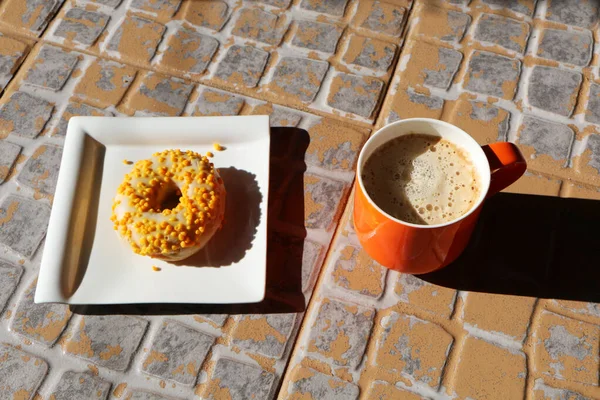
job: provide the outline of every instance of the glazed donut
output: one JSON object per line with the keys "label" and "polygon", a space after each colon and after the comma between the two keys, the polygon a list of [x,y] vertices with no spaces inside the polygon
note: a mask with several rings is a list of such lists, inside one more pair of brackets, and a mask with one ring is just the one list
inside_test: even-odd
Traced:
{"label": "glazed donut", "polygon": [[119,186],[113,202],[111,219],[118,234],[129,244],[135,253],[169,261],[177,261],[187,258],[203,248],[223,223],[226,191],[222,180],[209,158],[191,151],[167,150],[154,154],[150,159],[137,161]]}

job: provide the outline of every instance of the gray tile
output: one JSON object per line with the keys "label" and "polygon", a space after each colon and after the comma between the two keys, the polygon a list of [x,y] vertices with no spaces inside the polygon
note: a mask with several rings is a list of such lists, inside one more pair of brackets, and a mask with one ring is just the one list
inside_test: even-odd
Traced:
{"label": "gray tile", "polygon": [[587,110],[585,116],[586,121],[591,122],[596,124],[600,124],[600,85],[592,82],[590,85],[590,91],[589,98],[587,106]]}
{"label": "gray tile", "polygon": [[234,84],[242,84],[248,87],[255,87],[263,74],[269,55],[266,51],[250,46],[245,46],[233,45],[228,50],[223,60],[219,64],[215,76],[219,78]]}
{"label": "gray tile", "polygon": [[520,0],[483,0],[483,2],[491,6],[495,9],[508,9],[515,12],[530,16],[532,16],[534,11],[534,4],[537,0],[533,2],[524,1]]}
{"label": "gray tile", "polygon": [[228,316],[227,314],[200,314],[196,316],[203,320],[208,320],[212,322],[216,325],[220,327],[222,327],[226,320],[227,320]]}
{"label": "gray tile", "polygon": [[123,0],[89,0],[91,1],[100,4],[108,6],[114,8],[118,6],[122,1]]}
{"label": "gray tile", "polygon": [[271,85],[275,91],[282,91],[284,94],[289,95],[303,102],[310,102],[314,99],[320,88],[322,82],[329,67],[328,62],[322,61],[317,61],[303,58],[291,57],[283,57],[276,67]]}
{"label": "gray tile", "polygon": [[573,113],[582,79],[581,73],[551,67],[539,66],[535,66],[528,83],[528,100],[529,104],[540,109],[569,117]]}
{"label": "gray tile", "polygon": [[23,271],[22,267],[16,266],[0,260],[0,314],[1,314],[17,286],[20,280]]}
{"label": "gray tile", "polygon": [[[425,105],[428,109],[433,110],[439,110],[441,115],[441,111],[444,105],[444,100],[441,98],[434,95],[427,95],[419,93],[414,91],[414,89],[409,87],[406,90],[410,103],[419,104]],[[405,114],[401,112],[399,115],[395,110],[391,110],[389,114],[386,118],[386,123],[388,124],[395,121],[406,118]]]}
{"label": "gray tile", "polygon": [[170,397],[165,397],[156,393],[146,391],[137,390],[133,391],[129,391],[125,399],[126,400],[177,400],[176,398]]}
{"label": "gray tile", "polygon": [[52,400],[92,399],[104,400],[108,397],[111,384],[104,380],[89,373],[85,373],[70,371],[65,371],[61,377],[59,382],[53,390],[50,396]]}
{"label": "gray tile", "polygon": [[27,161],[17,177],[17,182],[21,185],[23,185],[35,190],[37,192],[44,194],[53,195],[55,191],[63,150],[62,148],[54,145],[41,145],[36,150],[32,156]]}
{"label": "gray tile", "polygon": [[0,243],[8,247],[23,256],[29,258],[33,255],[45,235],[50,215],[50,208],[46,205],[40,202],[26,199],[22,197],[13,195],[9,195],[0,204]]}
{"label": "gray tile", "polygon": [[152,345],[143,362],[141,370],[147,374],[179,383],[186,386],[191,386],[195,384],[197,374],[208,352],[215,341],[215,337],[204,334],[172,320],[168,320],[163,322],[153,341]]}
{"label": "gray tile", "polygon": [[240,362],[224,358],[220,358],[217,362],[207,393],[205,395],[207,399],[212,400],[220,399],[221,397],[218,393],[222,390],[226,390],[232,400],[257,399],[268,399],[275,378],[273,374],[256,367],[251,366]]}
{"label": "gray tile", "polygon": [[67,134],[68,122],[71,117],[78,116],[114,116],[111,112],[98,108],[90,106],[86,104],[78,102],[70,102],[67,106],[61,117],[56,130],[53,135],[63,137]]}
{"label": "gray tile", "polygon": [[23,27],[27,28],[32,32],[38,35],[45,29],[65,0],[21,0],[25,7],[25,11],[21,16],[21,20],[23,24]]}
{"label": "gray tile", "polygon": [[[373,309],[346,303],[332,299],[325,299],[321,304],[316,318],[310,330],[308,348],[309,352],[316,352],[332,358],[334,365],[355,367],[361,362],[373,324],[373,320],[375,313]],[[345,344],[343,353],[333,349],[340,337],[344,338]]]}
{"label": "gray tile", "polygon": [[526,40],[520,41],[521,38],[527,38],[529,35],[530,28],[528,23],[505,17],[492,14],[483,14],[479,20],[475,31],[474,38],[479,41],[496,44],[505,48],[516,52],[523,53],[526,45]]}
{"label": "gray tile", "polygon": [[[370,38],[365,38],[361,48],[355,56],[351,56],[347,61],[351,64],[381,71],[387,71],[393,62],[396,50],[396,45],[379,40]],[[345,57],[348,57],[353,50],[350,47]]]}
{"label": "gray tile", "polygon": [[520,130],[518,143],[525,145],[531,146],[535,149],[536,155],[546,154],[557,160],[564,160],[568,159],[571,146],[575,136],[573,130],[568,126],[544,120],[530,116],[524,116]]}
{"label": "gray tile", "polygon": [[343,32],[343,28],[339,26],[331,24],[311,21],[297,20],[297,30],[292,40],[292,45],[303,48],[320,51],[332,54],[335,52],[338,42]]}
{"label": "gray tile", "polygon": [[23,351],[17,349],[5,343],[0,343],[0,381],[2,384],[2,392],[0,392],[0,398],[3,400],[28,399],[32,398],[36,390],[46,375],[48,370],[48,364],[43,360]]}
{"label": "gray tile", "polygon": [[341,199],[346,189],[347,185],[343,182],[322,177],[318,177],[307,173],[304,177],[305,191],[305,196],[309,199],[308,202],[319,206],[314,208],[308,207],[305,210],[305,227],[312,229],[323,229],[327,230],[331,227],[339,209]]}
{"label": "gray tile", "polygon": [[132,0],[131,5],[132,8],[156,14],[160,14],[165,16],[172,17],[176,13],[180,6],[182,0]]}
{"label": "gray tile", "polygon": [[0,37],[0,90],[3,90],[13,76],[24,58],[27,51],[27,46],[23,43],[17,40],[4,36]]}
{"label": "gray tile", "polygon": [[76,65],[78,61],[78,56],[74,54],[57,47],[48,45],[43,45],[35,59],[34,63],[24,79],[24,82],[36,86],[56,91],[60,90],[68,79]]}
{"label": "gray tile", "polygon": [[71,316],[68,305],[55,303],[44,303],[38,304],[34,303],[34,297],[36,288],[37,278],[30,285],[19,302],[15,311],[15,314],[10,324],[10,330],[19,334],[28,339],[46,346],[50,346],[54,344],[66,326]]}
{"label": "gray tile", "polygon": [[84,359],[103,367],[118,371],[126,370],[145,332],[148,322],[140,318],[122,315],[113,315],[103,316],[88,315],[78,317],[70,331],[66,333],[66,339],[62,345],[64,352]]}
{"label": "gray tile", "polygon": [[567,63],[583,67],[587,66],[591,60],[592,56],[594,42],[591,32],[587,31],[569,31],[550,29],[544,29],[543,37],[539,45],[537,54],[542,57],[564,63]]}
{"label": "gray tile", "polygon": [[466,89],[479,93],[502,97],[511,100],[514,98],[514,88],[509,92],[505,92],[504,85],[514,82],[515,87],[520,74],[521,66],[520,61],[492,53],[475,51],[472,55],[468,67],[468,81],[466,85]]}
{"label": "gray tile", "polygon": [[452,30],[452,33],[441,37],[441,40],[448,42],[457,42],[461,41],[471,21],[471,17],[467,14],[460,12],[449,10],[447,13],[447,18],[449,26]]}
{"label": "gray tile", "polygon": [[[275,358],[281,358],[283,354],[292,331],[296,317],[296,313],[284,313],[280,314],[250,315],[243,315],[232,332],[233,344],[252,352]],[[256,334],[257,332],[261,332],[257,338]]]}
{"label": "gray tile", "polygon": [[258,8],[244,8],[239,11],[239,14],[232,32],[233,35],[245,38],[250,40],[254,40],[272,45],[278,45],[282,40],[285,29],[280,25],[278,16],[270,12],[265,11]]}
{"label": "gray tile", "polygon": [[119,52],[122,57],[129,58],[137,62],[142,61],[149,61],[154,55],[166,29],[165,26],[153,21],[135,16],[128,16],[121,24],[108,43],[105,50]]}
{"label": "gray tile", "polygon": [[587,165],[595,169],[600,173],[600,135],[596,134],[593,134],[587,137],[586,150],[590,151],[590,159]]}
{"label": "gray tile", "polygon": [[549,20],[569,25],[573,25],[585,28],[592,28],[598,20],[599,5],[597,0],[584,0],[580,1],[562,0],[549,0],[546,16]]}
{"label": "gray tile", "polygon": [[170,37],[167,45],[167,49],[164,53],[160,61],[160,65],[177,70],[185,74],[193,73],[197,74],[202,73],[206,70],[219,46],[219,41],[209,36],[200,34],[188,29],[183,28],[179,28],[174,36]]}
{"label": "gray tile", "polygon": [[369,11],[368,15],[362,23],[361,27],[366,29],[396,37],[401,35],[404,24],[406,12],[406,9],[402,7],[378,1],[374,1]]}
{"label": "gray tile", "polygon": [[0,132],[7,134],[11,133],[32,139],[36,137],[41,133],[52,114],[54,105],[42,99],[35,97],[23,92],[14,92],[8,101],[0,107]]}
{"label": "gray tile", "polygon": [[423,72],[425,84],[434,87],[442,89],[447,89],[450,85],[459,67],[463,57],[462,53],[455,50],[442,47],[438,47],[438,63],[441,67],[436,70],[424,69]]}
{"label": "gray tile", "polygon": [[60,21],[55,31],[54,35],[88,46],[93,45],[104,30],[110,18],[109,16],[101,12],[91,11],[79,8],[72,8],[66,12],[65,16]]}
{"label": "gray tile", "polygon": [[0,141],[0,184],[4,182],[8,176],[18,157],[22,150],[21,146],[2,140],[4,141]]}
{"label": "gray tile", "polygon": [[278,108],[274,108],[274,109],[270,116],[270,127],[297,127],[303,117],[301,115],[284,109]]}
{"label": "gray tile", "polygon": [[348,2],[348,0],[302,0],[299,6],[303,9],[317,12],[331,15],[340,17],[343,16],[345,10]]}
{"label": "gray tile", "polygon": [[193,115],[208,116],[221,116],[238,115],[245,103],[244,99],[229,93],[206,88],[202,92],[197,100]]}
{"label": "gray tile", "polygon": [[288,8],[291,2],[291,0],[251,0],[254,1],[258,1],[265,4],[280,8]]}
{"label": "gray tile", "polygon": [[291,379],[288,398],[304,398],[307,394],[309,399],[332,400],[354,400],[358,399],[360,391],[357,385],[344,381],[336,377],[326,375],[311,369],[299,366],[294,372]]}
{"label": "gray tile", "polygon": [[328,105],[339,110],[349,112],[367,118],[371,117],[379,103],[379,100],[384,88],[384,83],[378,79],[343,73],[339,73],[333,80],[327,102]]}
{"label": "gray tile", "polygon": [[[148,72],[140,86],[139,93],[158,105],[157,109],[146,110],[141,111],[149,111],[165,116],[181,114],[195,85],[187,83],[179,78],[169,77],[157,74],[153,72]],[[162,109],[167,109],[172,110],[172,115],[171,112],[162,111]]]}

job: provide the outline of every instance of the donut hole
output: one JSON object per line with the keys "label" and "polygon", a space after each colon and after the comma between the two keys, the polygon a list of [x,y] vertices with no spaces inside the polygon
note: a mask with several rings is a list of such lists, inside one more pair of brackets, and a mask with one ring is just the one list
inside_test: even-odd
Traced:
{"label": "donut hole", "polygon": [[179,188],[176,184],[172,182],[162,184],[157,196],[156,201],[152,208],[158,212],[161,212],[166,209],[173,210],[179,205],[181,197],[181,192]]}

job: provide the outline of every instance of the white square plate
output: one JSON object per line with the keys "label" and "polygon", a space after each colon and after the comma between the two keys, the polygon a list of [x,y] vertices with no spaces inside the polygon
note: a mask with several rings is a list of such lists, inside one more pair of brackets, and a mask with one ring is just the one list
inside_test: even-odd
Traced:
{"label": "white square plate", "polygon": [[[268,116],[235,116],[231,117],[162,117],[152,118],[74,117],[69,122],[62,160],[35,297],[35,303],[54,302],[73,304],[174,303],[244,303],[259,302],[264,298],[266,273],[266,233],[268,194],[270,136]],[[133,167],[122,162],[149,158],[154,152],[177,148],[205,154],[208,150],[216,154],[212,160],[223,178],[227,192],[225,225],[198,254],[180,262],[176,265],[136,254],[117,235],[110,220],[113,197],[124,176]],[[221,152],[214,151],[213,145],[216,141],[227,149]]]}

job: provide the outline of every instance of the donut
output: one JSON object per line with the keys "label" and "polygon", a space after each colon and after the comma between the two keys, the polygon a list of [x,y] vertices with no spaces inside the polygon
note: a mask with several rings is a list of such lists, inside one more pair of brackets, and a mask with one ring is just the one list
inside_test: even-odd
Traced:
{"label": "donut", "polygon": [[121,183],[113,200],[111,220],[114,224],[114,228],[123,240],[129,244],[134,252],[141,255],[169,261],[177,261],[185,259],[203,248],[221,226],[224,218],[226,191],[222,179],[207,156],[213,156],[209,151],[206,157],[192,151],[167,150],[154,153],[150,159],[137,161]]}

